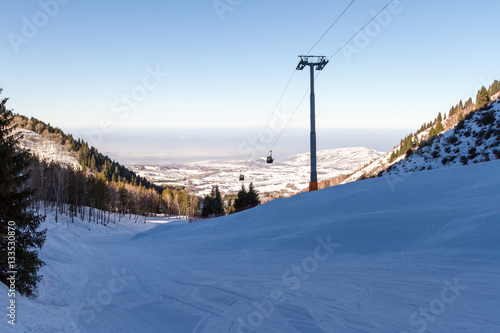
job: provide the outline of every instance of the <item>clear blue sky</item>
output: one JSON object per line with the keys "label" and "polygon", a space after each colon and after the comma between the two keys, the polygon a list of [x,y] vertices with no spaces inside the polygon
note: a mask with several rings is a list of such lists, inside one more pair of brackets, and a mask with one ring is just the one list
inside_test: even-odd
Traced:
{"label": "clear blue sky", "polygon": [[[61,128],[98,127],[100,122],[109,120],[117,132],[121,128],[218,127],[263,127],[298,62],[297,55],[307,52],[340,13],[351,1],[254,0],[132,1],[60,0],[57,10],[53,5],[57,0],[4,1],[2,11],[5,15],[0,22],[0,63],[3,95],[11,98],[9,106],[19,113],[36,117]],[[447,112],[452,103],[475,94],[480,86],[500,77],[498,32],[500,1],[433,1],[401,0],[396,2],[388,24],[374,26],[366,46],[354,41],[348,44],[360,52],[349,58],[338,52],[318,78],[316,94],[318,128],[417,128],[441,112]],[[312,53],[330,56],[377,12],[387,4],[388,0],[357,0],[345,15],[314,49]],[[308,72],[296,72],[279,110],[293,111],[308,87]],[[309,127],[307,98],[289,127]],[[122,94],[129,95],[135,90],[141,100],[132,108],[120,102]],[[146,76],[158,66],[169,75],[161,78],[160,85]],[[140,95],[145,77],[148,90],[145,96]],[[216,11],[216,3],[225,5],[225,12]],[[41,3],[52,4],[45,15]],[[35,32],[26,27],[35,24]]]}

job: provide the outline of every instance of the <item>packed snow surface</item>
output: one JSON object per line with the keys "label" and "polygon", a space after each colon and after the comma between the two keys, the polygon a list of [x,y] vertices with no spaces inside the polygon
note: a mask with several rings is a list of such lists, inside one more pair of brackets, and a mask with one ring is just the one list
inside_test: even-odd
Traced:
{"label": "packed snow surface", "polygon": [[0,285],[2,316],[0,331],[5,332],[349,332],[498,332],[500,322],[500,160],[486,163],[370,179],[273,201],[244,212],[225,217],[198,222],[174,221],[170,223],[162,219],[147,222],[127,220],[105,226],[63,218],[56,224],[51,214],[44,225],[48,230],[48,239],[40,254],[47,265],[42,269],[43,278],[36,299],[16,298],[16,327],[7,324],[7,286]]}

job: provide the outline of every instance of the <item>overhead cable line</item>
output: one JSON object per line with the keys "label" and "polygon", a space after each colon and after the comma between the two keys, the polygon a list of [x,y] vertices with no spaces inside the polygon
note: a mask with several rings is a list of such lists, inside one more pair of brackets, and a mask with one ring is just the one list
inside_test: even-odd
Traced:
{"label": "overhead cable line", "polygon": [[310,53],[324,37],[333,27],[351,6],[356,0],[352,0],[351,2],[337,18],[323,34],[318,40],[310,49],[307,53],[305,53],[306,55],[310,54]]}
{"label": "overhead cable line", "polygon": [[[263,129],[260,133],[256,141],[254,146],[249,155],[244,165],[246,165],[255,151],[257,146],[259,143],[272,118],[276,112],[285,94],[288,89],[293,78],[296,72],[295,68],[287,83],[270,116]],[[308,55],[317,45],[335,25],[342,17],[352,5],[356,0],[352,0],[348,5],[339,15],[323,34],[320,37],[310,49],[307,53]],[[280,137],[283,132],[283,130],[279,136]],[[290,118],[287,123],[289,122],[291,118]],[[297,111],[295,110],[294,114]]]}
{"label": "overhead cable line", "polygon": [[[348,44],[357,36],[372,22],[395,0],[391,0],[370,20],[350,38],[336,51],[327,59],[330,60],[335,56]],[[308,94],[310,90],[308,89],[302,98],[299,102],[295,110],[290,117],[274,143],[271,149],[273,149],[277,143],[284,131],[287,127],[293,117],[300,107],[303,102],[305,98]],[[321,72],[318,72],[315,77],[315,79],[319,76]],[[349,6],[353,4],[351,2],[351,4]]]}
{"label": "overhead cable line", "polygon": [[292,114],[287,121],[285,125],[278,136],[271,148],[271,150],[275,148],[274,147],[279,140],[281,136],[287,127],[289,123],[295,114],[310,91],[310,89],[308,89],[300,101]]}
{"label": "overhead cable line", "polygon": [[294,76],[296,71],[294,70],[287,83],[271,114],[263,129],[260,133],[253,148],[250,153],[245,164],[246,165],[250,159],[254,152],[261,139],[263,134],[267,128],[278,107],[286,92]]}
{"label": "overhead cable line", "polygon": [[348,44],[358,35],[371,23],[395,0],[391,0],[370,20],[360,29],[348,40],[335,52],[328,58],[329,60],[333,58],[335,56]]}

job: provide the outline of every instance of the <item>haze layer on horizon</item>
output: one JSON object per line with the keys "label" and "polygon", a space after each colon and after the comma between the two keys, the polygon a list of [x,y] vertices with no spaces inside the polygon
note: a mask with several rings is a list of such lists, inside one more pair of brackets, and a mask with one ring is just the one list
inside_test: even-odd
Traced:
{"label": "haze layer on horizon", "polygon": [[[194,128],[142,129],[118,129],[108,134],[104,134],[97,142],[93,142],[83,129],[69,129],[74,136],[82,138],[98,148],[100,152],[125,165],[169,165],[189,163],[209,160],[220,161],[242,160],[265,157],[274,144],[273,155],[277,160],[284,159],[292,155],[309,152],[310,145],[309,141],[310,133],[309,129],[287,129],[276,142],[281,130],[267,129],[256,146],[256,141],[262,130],[255,128],[216,128],[204,129]],[[317,129],[317,150],[353,147],[364,147],[386,152],[392,149],[405,136],[412,131],[408,129]]]}

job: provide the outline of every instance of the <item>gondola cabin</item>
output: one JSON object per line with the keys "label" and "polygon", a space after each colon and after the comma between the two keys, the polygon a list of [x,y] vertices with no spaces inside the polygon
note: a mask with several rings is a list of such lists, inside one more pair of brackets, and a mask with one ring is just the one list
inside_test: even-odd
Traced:
{"label": "gondola cabin", "polygon": [[272,156],[272,151],[270,151],[270,153],[267,157],[267,162],[268,164],[272,164],[274,161],[273,157]]}

